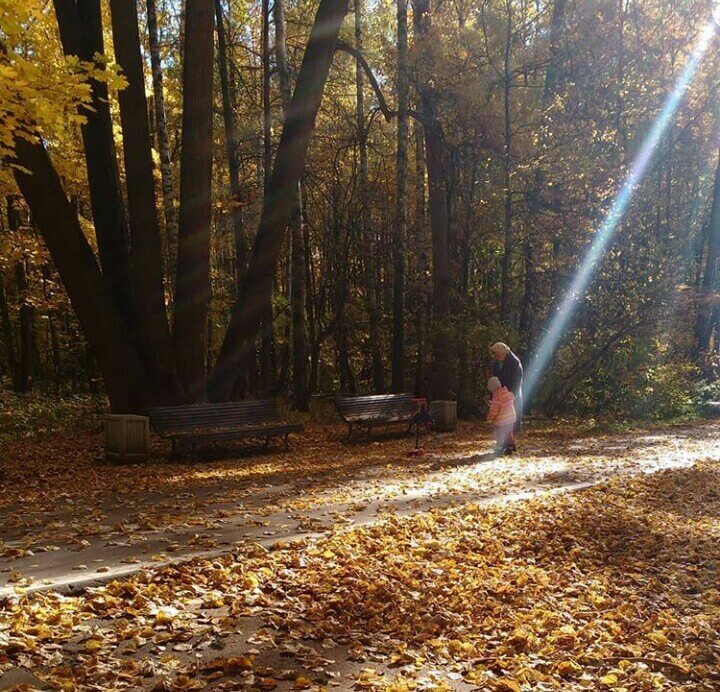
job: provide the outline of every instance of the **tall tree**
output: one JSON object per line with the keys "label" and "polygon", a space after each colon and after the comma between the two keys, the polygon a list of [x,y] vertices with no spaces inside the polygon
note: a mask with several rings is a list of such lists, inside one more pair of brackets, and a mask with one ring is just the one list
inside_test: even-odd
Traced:
{"label": "tall tree", "polygon": [[[447,154],[441,125],[437,114],[436,97],[431,81],[421,77],[419,85],[421,113],[424,132],[429,195],[428,200],[432,246],[433,294],[432,376],[430,386],[430,395],[437,399],[449,399],[453,396],[452,373],[454,351],[452,342],[451,323],[451,277],[449,243],[449,229],[447,199]],[[430,48],[428,44],[431,29],[430,0],[413,0],[414,22],[417,39],[422,43],[426,57]]]}
{"label": "tall tree", "polygon": [[[380,329],[380,308],[378,303],[376,255],[377,251],[375,239],[376,234],[372,224],[370,209],[367,146],[367,132],[365,119],[363,67],[359,59],[356,63],[356,121],[359,155],[360,232],[364,253],[363,259],[365,291],[369,320],[369,337],[368,346],[370,350],[374,392],[383,392],[385,388],[385,371],[381,352]],[[362,56],[363,46],[362,14],[363,10],[363,0],[354,0],[354,15],[355,47],[358,54]]]}
{"label": "tall tree", "polygon": [[[697,348],[699,352],[707,352],[710,348],[713,335],[713,318],[714,312],[717,308],[718,276],[718,264],[720,260],[720,154],[715,174],[710,218],[708,232],[708,246],[702,282],[696,327]],[[720,335],[716,335],[716,339],[720,338]]]}
{"label": "tall tree", "polygon": [[168,257],[168,275],[174,280],[177,266],[178,223],[174,196],[172,166],[167,124],[158,26],[156,0],[146,0],[147,22],[153,89],[153,101],[157,141],[161,175],[163,208],[165,223],[165,239]]}
{"label": "tall tree", "polygon": [[131,270],[139,346],[148,365],[147,370],[154,382],[150,390],[161,403],[168,399],[171,386],[171,358],[170,337],[165,300],[161,237],[157,219],[149,123],[136,3],[123,0],[112,0],[110,6],[116,59],[127,81],[127,86],[119,92],[120,114],[122,129],[131,243]]}
{"label": "tall tree", "polygon": [[407,0],[397,0],[397,81],[398,103],[396,179],[395,234],[393,244],[393,264],[394,268],[393,291],[392,387],[394,392],[404,391],[406,374],[405,339],[405,281],[406,267],[405,263],[407,228],[408,133],[408,100],[409,96],[408,75],[408,33]]}
{"label": "tall tree", "polygon": [[[231,219],[235,253],[234,264],[236,289],[239,290],[248,260],[248,244],[243,209],[241,173],[235,112],[236,108],[236,85],[232,69],[232,62],[222,4],[221,0],[215,0],[215,13],[218,42],[217,48],[225,137],[225,145],[228,168],[231,197]],[[242,365],[234,395],[242,399],[247,393],[248,375],[256,373],[256,351],[254,346],[247,356],[246,362]]]}
{"label": "tall tree", "polygon": [[[262,87],[263,175],[263,191],[266,196],[270,182],[272,167],[272,118],[271,85],[272,73],[270,39],[270,25],[271,19],[270,0],[262,0],[261,6],[262,12]],[[263,286],[264,293],[260,297],[263,303],[264,314],[262,320],[260,348],[260,384],[262,392],[266,396],[272,393],[275,385],[275,372],[276,368],[275,357],[274,323],[273,304],[273,285]]]}
{"label": "tall tree", "polygon": [[21,385],[14,339],[14,331],[10,316],[7,296],[5,290],[3,273],[0,270],[0,327],[2,330],[2,336],[5,349],[5,357],[7,368],[12,379],[13,387],[14,391],[20,391]]}
{"label": "tall tree", "polygon": [[504,235],[504,242],[502,262],[501,293],[500,310],[502,319],[512,324],[511,303],[511,274],[514,245],[513,223],[514,219],[513,192],[512,186],[513,158],[512,99],[513,75],[511,62],[512,56],[513,32],[513,11],[512,0],[505,0],[505,9],[506,19],[503,55],[503,110],[504,114],[503,123],[503,197],[504,217],[503,221]]}
{"label": "tall tree", "polygon": [[[17,369],[15,373],[15,390],[21,393],[28,393],[33,387],[33,378],[35,367],[36,346],[35,341],[35,312],[31,302],[30,290],[27,273],[27,258],[23,251],[23,256],[15,262],[14,268],[15,282],[20,305],[19,312],[19,356],[17,360]],[[21,214],[18,205],[19,200],[10,195],[7,200],[7,209],[8,225],[11,232],[18,232],[21,225]]]}
{"label": "tall tree", "polygon": [[[117,308],[123,318],[130,323],[132,310],[132,299],[129,266],[127,226],[121,192],[107,84],[97,79],[91,79],[91,108],[82,111],[86,121],[81,127],[87,170],[91,207],[101,266]],[[104,54],[104,42],[100,0],[53,0],[64,53],[95,65],[100,70],[103,66],[103,62],[95,62],[95,58]]]}
{"label": "tall tree", "polygon": [[183,70],[183,106],[178,261],[175,302],[174,350],[179,379],[183,385],[185,399],[192,401],[202,400],[205,392],[205,344],[209,303],[211,295],[209,256],[210,248],[212,153],[213,80],[209,76],[213,73],[214,7],[213,0],[194,0],[186,4]]}
{"label": "tall tree", "polygon": [[415,213],[414,238],[417,254],[414,278],[413,299],[415,311],[416,351],[414,381],[415,391],[419,393],[426,391],[425,381],[426,335],[430,312],[430,302],[428,298],[427,278],[429,274],[429,266],[427,249],[426,198],[424,144],[423,127],[416,121],[414,125],[415,155],[415,198],[414,203]]}
{"label": "tall tree", "polygon": [[[549,53],[541,102],[541,112],[538,162],[535,168],[533,186],[530,196],[531,210],[536,219],[533,227],[538,228],[541,214],[553,206],[545,189],[545,178],[543,164],[543,154],[548,144],[545,132],[549,130],[551,119],[548,110],[551,106],[563,73],[564,57],[562,47],[562,35],[565,22],[565,12],[566,0],[554,0],[552,8],[549,42]],[[539,242],[531,232],[526,232],[523,251],[525,264],[525,277],[524,290],[521,302],[519,328],[522,343],[526,352],[531,351],[534,344],[536,303],[539,291],[538,282],[537,259]],[[525,401],[525,406],[529,405],[529,401]]]}
{"label": "tall tree", "polygon": [[271,287],[281,251],[285,231],[289,222],[296,196],[296,190],[305,162],[307,150],[331,65],[340,28],[347,11],[347,0],[321,0],[319,5],[285,121],[276,156],[268,191],[264,197],[261,218],[253,247],[252,258],[245,276],[219,356],[210,381],[210,393],[213,398],[223,400],[231,394],[240,365],[259,330],[263,314],[263,304],[256,299]]}
{"label": "tall tree", "polygon": [[[306,312],[306,271],[305,242],[303,226],[301,183],[298,181],[296,200],[290,219],[291,269],[291,279],[290,298],[292,318],[293,403],[298,410],[305,411],[309,410],[309,354]],[[292,92],[287,56],[286,33],[285,0],[275,0],[273,7],[275,30],[275,47],[277,66],[280,83],[284,121],[291,102]]]}
{"label": "tall tree", "polygon": [[215,15],[218,40],[218,64],[220,80],[225,136],[225,143],[228,166],[231,197],[231,216],[236,254],[236,270],[241,274],[245,267],[247,260],[247,244],[242,205],[242,193],[235,118],[235,96],[230,69],[229,48],[227,40],[221,0],[215,0]]}
{"label": "tall tree", "polygon": [[115,306],[91,248],[81,228],[75,208],[66,197],[59,177],[42,143],[29,141],[24,137],[15,136],[14,144],[16,167],[13,172],[17,185],[31,209],[34,222],[41,233],[56,266],[84,333],[94,353],[102,373],[113,410],[117,412],[136,412],[147,406],[146,376],[127,330]]}

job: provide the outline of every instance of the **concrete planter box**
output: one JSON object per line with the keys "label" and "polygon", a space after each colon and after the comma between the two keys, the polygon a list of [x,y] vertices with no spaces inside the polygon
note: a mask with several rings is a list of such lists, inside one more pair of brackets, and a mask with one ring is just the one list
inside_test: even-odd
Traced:
{"label": "concrete planter box", "polygon": [[446,432],[455,430],[457,423],[457,401],[436,400],[430,402],[430,412],[435,423],[435,430]]}
{"label": "concrete planter box", "polygon": [[149,449],[149,418],[143,416],[110,414],[105,416],[105,451],[106,459],[113,462],[142,461],[147,460]]}

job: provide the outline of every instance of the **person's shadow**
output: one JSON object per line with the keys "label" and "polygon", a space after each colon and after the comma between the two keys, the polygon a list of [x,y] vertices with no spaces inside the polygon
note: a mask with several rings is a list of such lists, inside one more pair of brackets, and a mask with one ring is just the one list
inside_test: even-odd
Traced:
{"label": "person's shadow", "polygon": [[455,458],[448,460],[441,460],[431,465],[431,470],[439,470],[443,468],[454,467],[471,466],[477,464],[491,462],[505,455],[501,452],[493,451],[492,451],[481,454],[476,454],[468,457],[460,458]]}

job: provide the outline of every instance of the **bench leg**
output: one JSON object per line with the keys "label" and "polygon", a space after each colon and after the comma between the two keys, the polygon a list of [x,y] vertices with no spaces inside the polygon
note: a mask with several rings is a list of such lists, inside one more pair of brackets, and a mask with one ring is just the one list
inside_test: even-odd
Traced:
{"label": "bench leg", "polygon": [[265,437],[264,449],[267,450],[269,446],[270,441],[270,437],[268,436]]}
{"label": "bench leg", "polygon": [[348,423],[348,435],[347,439],[350,440],[352,435],[352,430],[353,428],[352,423]]}
{"label": "bench leg", "polygon": [[284,436],[284,444],[286,448],[289,446],[289,433],[286,432]]}

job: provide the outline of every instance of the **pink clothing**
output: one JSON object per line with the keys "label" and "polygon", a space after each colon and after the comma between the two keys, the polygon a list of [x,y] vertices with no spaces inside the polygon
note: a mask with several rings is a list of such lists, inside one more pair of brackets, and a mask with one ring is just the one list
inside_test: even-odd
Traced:
{"label": "pink clothing", "polygon": [[504,426],[512,426],[516,421],[516,415],[514,405],[515,396],[505,387],[501,388],[493,392],[487,420],[494,425],[499,427]]}

